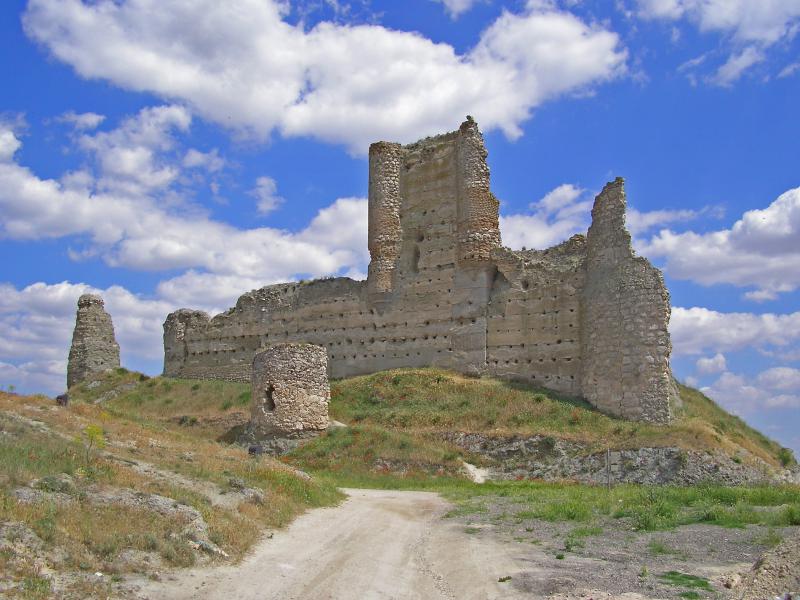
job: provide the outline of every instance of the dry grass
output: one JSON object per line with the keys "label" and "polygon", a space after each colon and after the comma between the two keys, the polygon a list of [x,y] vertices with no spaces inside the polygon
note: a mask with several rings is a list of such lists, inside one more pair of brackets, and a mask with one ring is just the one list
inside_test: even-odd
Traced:
{"label": "dry grass", "polygon": [[[0,522],[17,521],[27,525],[44,541],[52,556],[62,556],[56,569],[90,573],[97,571],[112,573],[131,568],[118,560],[125,550],[139,550],[156,554],[166,565],[189,566],[197,556],[182,533],[187,524],[179,519],[124,505],[98,506],[82,499],[96,487],[131,488],[139,492],[161,494],[199,510],[209,527],[209,539],[231,555],[233,561],[241,558],[266,529],[283,526],[308,507],[334,504],[342,497],[332,484],[321,481],[307,481],[294,474],[286,465],[266,457],[251,460],[244,450],[199,437],[198,431],[140,416],[129,419],[113,408],[76,402],[66,409],[57,407],[50,398],[0,394],[0,484]],[[34,479],[57,476],[63,473],[71,476],[75,489],[68,491],[74,501],[59,506],[47,501],[26,506],[11,496],[13,489],[29,484]],[[260,505],[234,502],[213,504],[205,492],[226,493],[233,478],[262,491],[267,501]],[[24,562],[11,569],[18,582],[29,581],[28,597],[49,597],[44,585]],[[87,454],[81,435],[89,425],[100,429],[103,448],[95,448]],[[161,474],[135,468],[132,462],[157,466]]]}
{"label": "dry grass", "polygon": [[601,414],[583,401],[527,385],[493,379],[475,379],[436,369],[401,369],[332,382],[332,417],[344,421],[420,433],[458,430],[496,435],[545,435],[582,442],[599,449],[609,446],[620,449],[644,447],[674,446],[700,451],[721,449],[734,456],[743,449],[775,466],[781,465],[781,447],[747,425],[742,420],[727,413],[698,391],[679,386],[684,406],[675,422],[667,427],[624,421]]}

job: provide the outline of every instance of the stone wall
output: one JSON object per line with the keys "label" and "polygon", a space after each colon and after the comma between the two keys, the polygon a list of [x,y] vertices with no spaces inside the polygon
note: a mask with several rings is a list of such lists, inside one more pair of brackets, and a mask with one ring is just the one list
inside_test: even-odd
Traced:
{"label": "stone wall", "polygon": [[249,381],[254,353],[276,343],[304,341],[327,349],[330,376],[337,378],[401,367],[437,366],[474,374],[487,374],[530,382],[587,399],[603,411],[628,418],[657,422],[669,421],[672,386],[669,368],[669,298],[659,272],[645,260],[634,256],[624,224],[625,199],[621,179],[611,184],[597,197],[589,236],[578,236],[547,250],[515,252],[500,246],[497,199],[490,192],[486,148],[476,123],[469,117],[458,130],[404,146],[381,141],[371,146],[369,164],[369,275],[365,283],[342,278],[273,285],[243,294],[232,309],[212,318],[198,311],[181,310],[169,315],[164,325],[165,375]]}
{"label": "stone wall", "polygon": [[93,375],[113,369],[120,366],[120,350],[115,338],[112,320],[109,314],[104,310],[104,302],[100,296],[89,294],[84,294],[79,298],[74,331],[67,366],[67,387],[69,388],[83,381]]}
{"label": "stone wall", "polygon": [[278,344],[254,355],[252,370],[252,407],[249,428],[262,435],[279,435],[307,431],[325,430],[328,426],[328,406],[330,398],[330,391],[327,373],[327,354],[324,348],[309,344]]}

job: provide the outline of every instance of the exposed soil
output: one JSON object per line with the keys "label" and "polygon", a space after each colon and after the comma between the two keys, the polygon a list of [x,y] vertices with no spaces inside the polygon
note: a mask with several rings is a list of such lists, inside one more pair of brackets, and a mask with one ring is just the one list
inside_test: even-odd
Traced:
{"label": "exposed soil", "polygon": [[[486,513],[446,517],[451,506],[434,493],[367,490],[348,490],[349,499],[339,507],[315,510],[297,519],[291,526],[262,541],[248,558],[239,565],[178,572],[160,582],[138,581],[131,589],[139,598],[164,599],[324,599],[375,598],[410,599],[490,599],[545,598],[553,600],[586,600],[682,598],[681,594],[695,592],[697,598],[735,598],[735,586],[766,548],[767,528],[728,529],[714,526],[694,525],[663,532],[634,532],[625,519],[609,519],[587,536],[575,536],[573,530],[582,524],[545,522],[537,519],[518,520],[512,516],[521,508],[505,498],[489,500]],[[659,576],[671,571],[699,578],[701,588],[667,583]],[[792,528],[774,530],[771,534],[792,535]]]}

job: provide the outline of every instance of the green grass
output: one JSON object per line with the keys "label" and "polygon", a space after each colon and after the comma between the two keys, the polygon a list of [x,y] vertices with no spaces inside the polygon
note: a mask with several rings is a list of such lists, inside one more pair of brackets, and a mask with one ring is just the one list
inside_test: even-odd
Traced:
{"label": "green grass", "polygon": [[462,468],[461,451],[444,443],[433,443],[418,435],[364,425],[341,428],[334,428],[291,453],[291,461],[301,468],[326,473],[349,482],[356,480],[361,484],[378,480],[386,475],[398,475],[412,483],[426,478],[459,477]]}
{"label": "green grass", "polygon": [[686,555],[679,550],[667,545],[662,540],[652,539],[648,544],[648,551],[654,555],[668,555],[681,557]]}
{"label": "green grass", "polygon": [[430,438],[447,431],[466,431],[502,435],[517,434],[542,435],[584,442],[594,449],[657,446],[676,446],[693,450],[722,450],[737,458],[743,449],[775,466],[792,464],[794,459],[791,452],[750,427],[739,418],[727,413],[699,391],[679,385],[683,406],[675,423],[666,427],[624,421],[609,417],[595,410],[584,401],[530,385],[488,378],[475,379],[438,369],[399,369],[331,382],[331,412],[333,418],[345,422],[428,434]]}
{"label": "green grass", "polygon": [[749,524],[765,525],[774,527],[795,525],[800,505],[800,491],[797,486],[722,487],[714,486],[676,487],[671,486],[651,487],[632,485],[618,486],[612,489],[559,483],[527,482],[489,482],[481,485],[461,484],[441,487],[442,493],[461,507],[485,504],[485,496],[497,496],[509,498],[522,509],[509,516],[517,520],[536,518],[550,521],[584,523],[589,529],[576,528],[579,533],[591,532],[598,522],[608,518],[627,519],[633,529],[641,531],[667,530],[681,525],[703,523],[726,527],[742,527]]}
{"label": "green grass", "polygon": [[708,580],[704,578],[683,573],[676,571],[668,571],[658,576],[659,580],[666,584],[678,587],[701,589],[707,591],[714,591]]}
{"label": "green grass", "polygon": [[[428,441],[428,450],[434,445],[446,446],[441,440],[441,433],[453,431],[479,432],[497,436],[510,435],[540,435],[577,441],[588,445],[588,451],[656,446],[676,446],[692,450],[721,450],[740,460],[744,450],[775,466],[794,464],[794,458],[790,450],[783,448],[736,417],[727,413],[697,390],[679,385],[683,406],[677,420],[668,427],[629,422],[603,415],[581,400],[525,384],[489,378],[474,379],[437,368],[393,370],[331,382],[331,417],[349,424],[410,434],[409,443]],[[230,417],[235,411],[246,421],[250,396],[249,385],[242,383],[172,379],[160,377],[144,378],[139,374],[121,369],[102,378],[91,389],[86,382],[70,390],[72,401],[91,402],[114,390],[121,392],[103,405],[113,415],[133,419],[171,421],[195,419],[194,434],[199,437],[220,436],[232,425]]]}

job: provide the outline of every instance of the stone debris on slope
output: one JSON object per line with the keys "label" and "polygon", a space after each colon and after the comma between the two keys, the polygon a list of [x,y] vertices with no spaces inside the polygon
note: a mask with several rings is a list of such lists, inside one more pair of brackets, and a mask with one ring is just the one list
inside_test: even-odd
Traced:
{"label": "stone debris on slope", "polygon": [[765,553],[753,566],[750,572],[745,575],[732,596],[738,600],[763,600],[800,598],[800,532],[796,532],[794,535],[782,541],[779,545]]}

